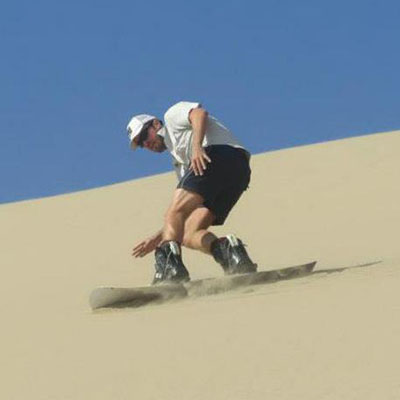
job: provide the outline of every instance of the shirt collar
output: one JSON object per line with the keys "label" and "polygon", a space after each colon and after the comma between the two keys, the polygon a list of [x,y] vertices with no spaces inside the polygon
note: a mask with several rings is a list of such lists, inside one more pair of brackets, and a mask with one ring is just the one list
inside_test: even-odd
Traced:
{"label": "shirt collar", "polygon": [[167,131],[167,130],[165,126],[162,126],[158,132],[157,130],[157,135],[161,136],[161,137],[165,138]]}

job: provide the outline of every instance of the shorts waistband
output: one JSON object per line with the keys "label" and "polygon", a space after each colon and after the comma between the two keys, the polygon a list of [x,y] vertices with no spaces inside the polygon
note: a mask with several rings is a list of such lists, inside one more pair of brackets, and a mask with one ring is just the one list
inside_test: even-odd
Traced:
{"label": "shorts waistband", "polygon": [[212,151],[214,150],[218,151],[219,150],[233,150],[238,153],[244,155],[248,161],[250,160],[251,156],[251,154],[245,149],[241,147],[236,147],[229,145],[211,145],[206,147],[206,149],[208,149]]}

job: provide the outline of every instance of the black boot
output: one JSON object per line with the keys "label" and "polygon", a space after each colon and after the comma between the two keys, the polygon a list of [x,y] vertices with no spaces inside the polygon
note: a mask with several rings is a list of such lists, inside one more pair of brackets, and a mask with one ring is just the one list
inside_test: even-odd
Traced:
{"label": "black boot", "polygon": [[215,240],[211,245],[211,252],[214,258],[223,268],[226,274],[235,274],[256,272],[257,268],[257,264],[254,264],[250,258],[241,240],[233,235],[226,235],[228,236]]}
{"label": "black boot", "polygon": [[159,247],[156,248],[155,253],[155,259],[156,261],[155,266],[156,272],[152,284],[154,285],[163,282],[177,283],[181,282],[185,282],[190,280],[189,274],[182,261],[180,245],[174,241],[169,241],[164,243]]}

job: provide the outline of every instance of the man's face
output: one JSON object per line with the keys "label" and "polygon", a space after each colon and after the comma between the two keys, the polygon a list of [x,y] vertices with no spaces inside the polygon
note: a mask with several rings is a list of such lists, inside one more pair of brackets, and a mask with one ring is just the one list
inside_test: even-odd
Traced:
{"label": "man's face", "polygon": [[[147,135],[146,139],[142,142],[142,147],[154,152],[160,153],[166,150],[166,146],[165,145],[164,140],[161,136],[157,135],[158,130],[161,128],[161,124],[157,121],[155,121],[151,126],[147,128]],[[140,137],[136,137],[134,140],[137,145],[138,142]]]}

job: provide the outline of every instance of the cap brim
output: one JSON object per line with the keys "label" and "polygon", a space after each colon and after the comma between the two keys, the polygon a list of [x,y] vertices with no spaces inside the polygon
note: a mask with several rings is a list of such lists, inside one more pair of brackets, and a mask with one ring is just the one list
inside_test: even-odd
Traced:
{"label": "cap brim", "polygon": [[133,139],[130,144],[130,146],[131,150],[135,150],[139,147],[135,142]]}
{"label": "cap brim", "polygon": [[134,135],[130,135],[129,137],[130,141],[130,147],[132,150],[136,150],[137,148],[138,147],[139,147],[135,141],[135,137],[136,139],[138,136],[138,134]]}

